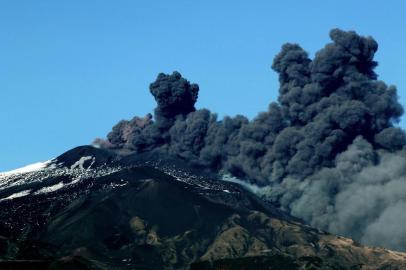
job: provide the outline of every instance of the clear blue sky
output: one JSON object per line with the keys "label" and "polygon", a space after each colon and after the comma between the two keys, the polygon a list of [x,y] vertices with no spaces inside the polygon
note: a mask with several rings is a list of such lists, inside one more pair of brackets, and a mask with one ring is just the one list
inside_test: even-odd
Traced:
{"label": "clear blue sky", "polygon": [[[258,111],[265,110],[268,104],[276,99],[278,89],[277,76],[270,68],[274,56],[284,42],[298,42],[312,55],[329,41],[328,33],[331,28],[337,27],[347,30],[355,30],[360,34],[373,36],[379,43],[379,51],[375,58],[380,62],[377,71],[383,81],[397,85],[402,104],[406,104],[406,76],[404,63],[406,59],[406,1],[343,0],[237,1],[115,1],[77,0],[61,1],[1,0],[0,8],[0,171],[11,169],[34,162],[50,159],[75,146],[91,143],[94,138],[104,136],[118,120],[152,112],[155,104],[148,90],[148,86],[159,72],[179,71],[191,81],[199,84],[201,89],[197,106],[210,108],[221,116],[241,113],[253,117]],[[406,120],[400,126],[406,126]]]}

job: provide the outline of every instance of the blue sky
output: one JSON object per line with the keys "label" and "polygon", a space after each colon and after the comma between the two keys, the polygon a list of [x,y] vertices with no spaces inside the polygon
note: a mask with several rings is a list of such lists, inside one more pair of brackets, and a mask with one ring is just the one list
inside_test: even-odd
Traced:
{"label": "blue sky", "polygon": [[[404,1],[345,0],[231,1],[107,1],[85,0],[56,1],[2,0],[0,7],[0,172],[34,162],[50,159],[75,146],[91,143],[95,137],[103,137],[118,120],[151,112],[156,105],[148,90],[148,86],[160,71],[167,73],[177,70],[191,81],[199,84],[201,89],[197,106],[209,108],[221,116],[243,114],[253,117],[259,111],[265,110],[270,102],[276,100],[278,89],[277,76],[270,68],[274,56],[284,42],[297,42],[312,55],[329,41],[328,33],[331,28],[337,27],[347,30],[354,30],[363,35],[372,35],[379,43],[379,50],[375,58],[379,61],[378,73],[381,79],[390,84],[397,85],[401,103],[406,105],[406,80],[404,64],[406,57],[406,5]],[[406,121],[401,121],[400,126],[405,127]]]}

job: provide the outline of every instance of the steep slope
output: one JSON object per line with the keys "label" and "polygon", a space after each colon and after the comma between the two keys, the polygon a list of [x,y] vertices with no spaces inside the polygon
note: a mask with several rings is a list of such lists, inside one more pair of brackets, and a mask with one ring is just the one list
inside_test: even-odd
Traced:
{"label": "steep slope", "polygon": [[110,152],[86,146],[74,149],[47,163],[46,167],[33,171],[1,176],[0,203],[0,269],[204,269],[406,269],[406,255],[381,249],[363,247],[348,239],[330,235],[302,224],[296,219],[284,213],[235,184],[211,179],[208,174],[197,175],[182,164],[169,158],[135,157],[129,156],[122,160]]}

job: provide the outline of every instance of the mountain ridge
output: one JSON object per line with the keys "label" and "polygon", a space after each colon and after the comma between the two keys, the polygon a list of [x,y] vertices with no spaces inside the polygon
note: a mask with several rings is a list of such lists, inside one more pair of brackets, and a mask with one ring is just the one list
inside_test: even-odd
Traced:
{"label": "mountain ridge", "polygon": [[[36,265],[41,269],[138,269],[243,269],[249,265],[273,267],[268,269],[288,269],[276,267],[292,267],[291,269],[379,269],[406,269],[406,254],[377,248],[364,247],[346,238],[335,236],[303,224],[300,220],[285,213],[268,202],[264,201],[237,184],[210,178],[209,174],[194,174],[196,170],[186,167],[168,157],[163,157],[159,160],[151,160],[151,156],[138,158],[130,156],[125,157],[123,162],[111,152],[89,146],[82,146],[68,151],[54,159],[47,168],[12,176],[8,187],[0,188],[0,230],[0,269],[35,269]],[[15,192],[28,191],[24,196],[7,199]]]}

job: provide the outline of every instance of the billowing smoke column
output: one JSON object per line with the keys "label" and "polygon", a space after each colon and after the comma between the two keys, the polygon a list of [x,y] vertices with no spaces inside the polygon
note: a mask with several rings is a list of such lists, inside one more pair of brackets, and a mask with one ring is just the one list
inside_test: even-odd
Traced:
{"label": "billowing smoke column", "polygon": [[150,85],[150,92],[154,97],[158,105],[158,106],[155,110],[155,114],[156,124],[161,128],[170,128],[177,116],[185,116],[196,110],[194,106],[197,100],[199,88],[197,84],[190,84],[186,79],[182,78],[180,73],[175,72],[171,75],[166,75],[162,73],[159,74],[155,82]]}
{"label": "billowing smoke column", "polygon": [[109,140],[99,143],[103,146],[133,153],[154,152],[175,156],[189,162],[191,166],[231,175],[252,184],[267,187],[267,196],[282,208],[318,227],[334,233],[347,235],[366,243],[406,250],[406,239],[399,237],[406,235],[406,178],[406,137],[404,131],[394,126],[404,111],[398,100],[396,88],[378,80],[374,68],[378,65],[373,59],[378,46],[374,38],[358,36],[355,32],[335,29],[330,32],[331,42],[317,53],[312,61],[298,44],[285,44],[274,60],[272,67],[279,75],[280,86],[278,102],[271,103],[267,111],[260,114],[250,122],[245,116],[227,117],[219,121],[216,115],[205,109],[196,110],[194,106],[198,96],[199,86],[188,82],[177,71],[171,75],[159,74],[155,82],[150,85],[150,90],[158,104],[153,115],[119,122],[108,135]]}

